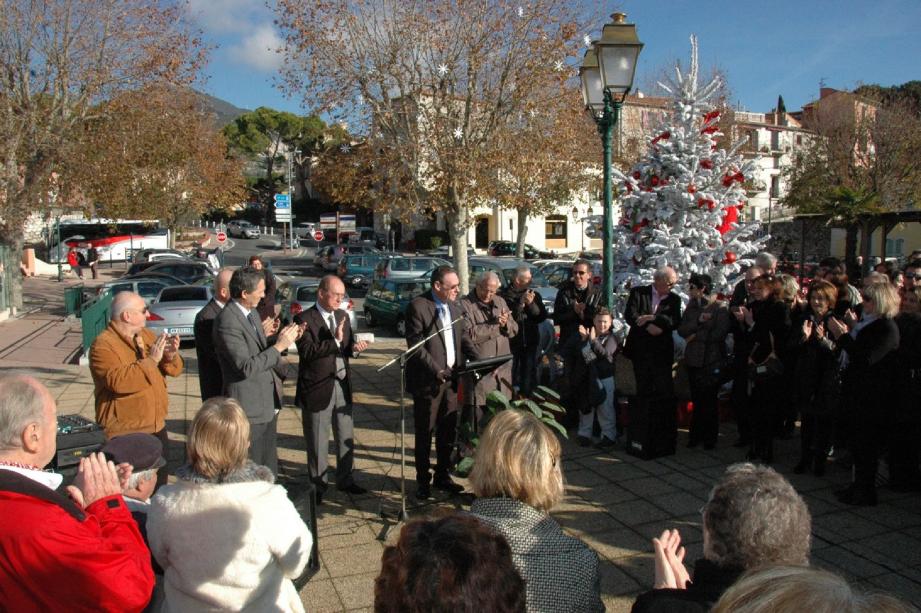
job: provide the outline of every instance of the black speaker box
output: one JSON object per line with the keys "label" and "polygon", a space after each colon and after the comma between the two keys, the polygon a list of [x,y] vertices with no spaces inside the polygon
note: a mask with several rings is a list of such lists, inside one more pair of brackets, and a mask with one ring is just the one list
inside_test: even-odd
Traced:
{"label": "black speaker box", "polygon": [[307,477],[286,480],[283,484],[289,497],[305,523],[311,532],[313,543],[308,563],[301,575],[292,581],[299,591],[321,567],[318,553],[318,533],[316,513],[316,489],[314,485]]}
{"label": "black speaker box", "polygon": [[676,401],[674,397],[652,398],[631,397],[629,407],[629,424],[627,434],[627,452],[643,459],[652,459],[675,454],[677,437]]}

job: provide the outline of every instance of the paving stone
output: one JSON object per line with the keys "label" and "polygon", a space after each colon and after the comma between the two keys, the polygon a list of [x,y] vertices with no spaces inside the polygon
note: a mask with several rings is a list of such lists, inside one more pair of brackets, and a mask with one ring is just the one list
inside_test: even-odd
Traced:
{"label": "paving stone", "polygon": [[664,520],[668,514],[650,503],[641,499],[610,505],[607,508],[608,513],[620,522],[629,527],[643,522]]}
{"label": "paving stone", "polygon": [[654,477],[646,477],[624,481],[619,483],[622,487],[635,493],[637,496],[645,498],[666,493],[675,494],[680,490],[675,486],[665,481]]}
{"label": "paving stone", "polygon": [[343,611],[343,605],[332,581],[328,579],[327,580],[317,581],[314,577],[300,592],[301,601],[304,606],[306,611],[321,613]]}
{"label": "paving stone", "polygon": [[833,571],[844,574],[850,580],[862,579],[885,573],[888,569],[841,546],[833,546],[813,552],[812,559],[818,565]]}
{"label": "paving stone", "polygon": [[671,492],[666,494],[661,494],[653,496],[642,496],[666,512],[673,515],[688,515],[700,512],[701,507],[706,503],[706,499],[699,496],[683,492]]}
{"label": "paving stone", "polygon": [[602,559],[599,564],[599,573],[601,581],[601,590],[602,598],[609,596],[615,596],[625,594],[631,594],[637,592],[640,586],[635,580],[626,574],[620,569],[609,561]]}
{"label": "paving stone", "polygon": [[[343,554],[343,550],[325,550],[321,547],[320,554],[330,574],[333,579],[362,573],[379,572],[383,550],[383,545],[377,541],[374,541],[351,547]],[[357,604],[353,606],[367,606],[362,604]],[[321,534],[320,543],[323,539]]]}
{"label": "paving stone", "polygon": [[333,583],[346,611],[364,607],[371,607],[374,603],[374,581],[379,573],[380,561],[378,557],[376,570],[372,572],[352,575],[343,577],[333,578]]}
{"label": "paving stone", "polygon": [[602,533],[588,534],[583,537],[584,542],[597,552],[601,558],[608,560],[615,560],[646,552],[650,549],[649,541],[643,538],[633,530],[627,528],[624,528]]}

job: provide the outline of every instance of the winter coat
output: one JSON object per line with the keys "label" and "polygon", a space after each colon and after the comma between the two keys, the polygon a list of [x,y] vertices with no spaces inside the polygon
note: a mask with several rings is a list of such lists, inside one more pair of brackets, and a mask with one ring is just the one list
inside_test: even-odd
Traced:
{"label": "winter coat", "polygon": [[137,432],[152,434],[164,429],[169,403],[165,376],[178,376],[183,371],[183,360],[178,354],[169,362],[162,360],[158,363],[148,356],[148,351],[158,339],[153,332],[145,328],[140,330],[139,335],[143,348],[136,346],[132,339],[127,339],[111,323],[94,341],[90,351],[90,368],[95,386],[96,421],[104,427],[108,437]]}
{"label": "winter coat", "polygon": [[816,318],[809,312],[806,316],[814,321],[813,333],[807,340],[802,330],[803,320],[794,324],[790,336],[790,351],[796,356],[794,376],[794,391],[800,410],[805,414],[829,415],[839,406],[841,398],[839,356],[829,329],[828,322],[834,314],[830,311],[818,321],[824,326],[824,334],[819,336],[815,329],[817,325]]}
{"label": "winter coat", "polygon": [[304,611],[301,600],[291,580],[299,576],[308,561],[313,541],[311,534],[282,487],[274,484],[272,474],[267,468],[248,462],[244,467],[218,482],[206,479],[185,466],[177,471],[178,481],[159,490],[152,500],[147,522],[148,537],[151,551],[164,570],[164,612],[195,612],[215,609],[241,611]]}
{"label": "winter coat", "polygon": [[894,393],[893,385],[896,365],[896,351],[899,346],[899,331],[893,319],[879,318],[866,325],[854,337],[849,333],[845,333],[836,340],[837,347],[847,352],[846,366],[842,374],[842,388],[849,417],[859,420],[863,423],[879,424],[888,422],[894,415],[893,397]]}
{"label": "winter coat", "polygon": [[918,423],[921,419],[921,313],[900,313],[895,319],[899,332],[899,346],[897,352],[897,371],[896,380],[899,391],[899,399],[897,403],[895,419],[897,423]]}
{"label": "winter coat", "polygon": [[[505,327],[499,327],[498,318],[501,312],[509,309],[504,299],[495,295],[491,304],[484,304],[477,298],[475,288],[459,302],[465,312],[466,330],[480,359],[485,359],[503,355],[509,355],[511,351],[509,340],[518,334],[518,323],[510,316]],[[464,377],[464,401],[466,405],[485,406],[486,396],[493,391],[498,391],[511,398],[513,390],[512,385],[512,362],[508,361],[494,370],[484,373],[482,378],[474,384],[473,377]],[[474,394],[469,392],[474,388]]]}
{"label": "winter coat", "polygon": [[[705,299],[704,301],[691,300],[687,306],[677,331],[682,338],[694,337],[687,343],[684,353],[685,364],[689,367],[701,369],[705,372],[712,372],[723,367],[726,361],[726,339],[731,327],[730,315],[725,302]],[[706,321],[701,321],[701,317],[705,312],[711,317]]]}
{"label": "winter coat", "polygon": [[[574,335],[578,336],[578,326],[592,327],[593,323],[594,311],[600,306],[602,297],[600,289],[590,283],[582,290],[577,289],[572,281],[566,281],[560,287],[555,300],[553,318],[554,324],[560,327],[559,342],[561,346],[566,344]],[[582,303],[586,305],[581,319],[576,313],[573,307],[576,302]]]}
{"label": "winter coat", "polygon": [[479,498],[472,503],[470,511],[475,517],[488,524],[505,537],[511,549],[513,562],[526,584],[526,608],[529,613],[557,613],[570,612],[587,613],[605,611],[600,596],[600,581],[598,555],[580,540],[565,534],[557,522],[548,515],[520,501],[509,498]]}
{"label": "winter coat", "polygon": [[68,497],[19,473],[9,470],[0,470],[0,610],[14,612],[37,611],[66,611],[70,613],[108,613],[139,612],[148,604],[154,585],[149,553],[133,518],[120,494],[103,498],[80,510]]}
{"label": "winter coat", "polygon": [[528,306],[524,302],[523,297],[527,290],[519,290],[510,284],[501,294],[518,326],[520,332],[510,339],[510,346],[514,352],[529,350],[535,353],[540,349],[540,324],[548,317],[545,306],[539,292],[535,291],[533,301]]}

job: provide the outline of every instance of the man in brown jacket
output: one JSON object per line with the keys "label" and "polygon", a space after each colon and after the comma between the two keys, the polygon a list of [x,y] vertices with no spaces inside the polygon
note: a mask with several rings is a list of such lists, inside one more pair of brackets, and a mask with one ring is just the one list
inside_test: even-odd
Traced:
{"label": "man in brown jacket", "polygon": [[165,376],[178,376],[183,371],[183,362],[178,352],[179,336],[156,335],[146,328],[147,305],[138,294],[131,292],[119,292],[111,304],[111,316],[109,326],[95,340],[90,351],[90,368],[95,386],[96,419],[104,428],[108,438],[123,434],[141,432],[158,436],[166,451],[168,440],[165,423],[168,407],[168,398]]}

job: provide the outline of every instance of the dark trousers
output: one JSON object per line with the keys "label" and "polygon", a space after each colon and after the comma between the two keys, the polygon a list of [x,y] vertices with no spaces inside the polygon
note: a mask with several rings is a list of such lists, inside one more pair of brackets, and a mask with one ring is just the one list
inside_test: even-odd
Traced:
{"label": "dark trousers", "polygon": [[743,364],[736,364],[730,399],[734,415],[736,419],[740,440],[745,443],[750,443],[752,436],[751,407],[752,400],[748,390],[749,378],[747,367]]}
{"label": "dark trousers", "polygon": [[802,413],[801,426],[801,463],[808,465],[809,461],[818,464],[824,463],[830,448],[833,429],[833,416],[829,413],[817,413],[804,409]]}
{"label": "dark trousers", "polygon": [[[431,478],[431,468],[430,457],[433,434],[435,438],[436,455],[435,480],[447,478],[451,467],[451,457],[457,433],[457,409],[448,412],[447,407],[449,394],[457,394],[451,388],[450,381],[442,385],[434,396],[426,394],[413,395],[413,409],[415,433],[415,458],[417,482],[428,484]],[[431,417],[434,410],[436,418],[433,428]]]}
{"label": "dark trousers", "polygon": [[773,461],[773,445],[779,411],[779,403],[782,397],[781,388],[783,379],[777,376],[764,381],[756,382],[753,387],[751,397],[751,418],[752,437],[750,447],[751,451],[750,455],[769,463]]}
{"label": "dark trousers", "polygon": [[[855,487],[859,491],[871,494],[875,492],[875,482],[881,445],[886,434],[885,428],[879,421],[871,420],[865,420],[854,424],[853,435],[853,447],[855,482]],[[879,410],[881,407],[866,407],[872,410]]]}
{"label": "dark trousers", "polygon": [[345,487],[352,483],[352,475],[354,450],[352,405],[347,403],[340,383],[336,380],[330,402],[324,410],[312,412],[302,407],[302,421],[307,450],[308,468],[311,480],[321,488],[325,487],[329,484],[328,469],[329,431],[332,429],[337,451],[336,484],[340,488]]}
{"label": "dark trousers", "polygon": [[891,429],[889,440],[889,457],[890,483],[894,486],[918,489],[921,485],[921,471],[919,471],[919,447],[921,447],[921,423],[914,422],[896,423]]}
{"label": "dark trousers", "polygon": [[538,351],[537,347],[532,348],[520,348],[513,351],[512,377],[513,385],[517,387],[519,392],[523,396],[529,396],[535,386],[537,371],[537,357]]}
{"label": "dark trousers", "polygon": [[276,476],[278,471],[277,450],[276,444],[277,442],[276,430],[277,424],[277,415],[273,415],[273,418],[268,422],[258,424],[250,422],[250,440],[249,457],[254,463],[265,466],[271,470]]}
{"label": "dark trousers", "polygon": [[712,368],[710,373],[704,372],[705,369],[688,367],[688,371],[693,405],[689,434],[689,440],[694,443],[701,442],[708,446],[717,444],[719,426],[718,403],[717,397],[720,382],[712,375]]}

